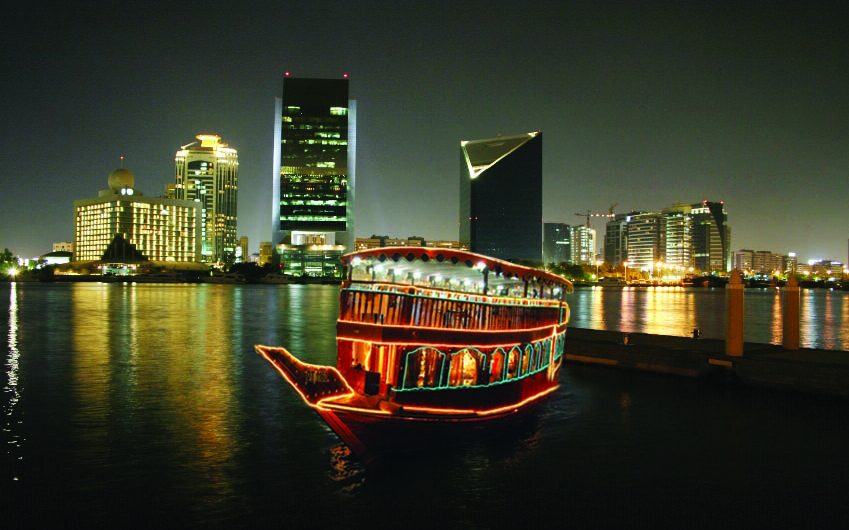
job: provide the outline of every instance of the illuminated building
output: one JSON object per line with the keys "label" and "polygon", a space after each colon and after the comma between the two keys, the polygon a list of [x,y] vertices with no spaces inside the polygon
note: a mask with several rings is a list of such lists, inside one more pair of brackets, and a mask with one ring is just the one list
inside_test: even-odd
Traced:
{"label": "illuminated building", "polygon": [[746,273],[753,270],[754,256],[754,251],[750,249],[741,249],[736,251],[734,257],[734,268]]}
{"label": "illuminated building", "polygon": [[468,246],[467,246],[456,240],[427,240],[425,246],[433,248],[443,248],[461,250],[468,250]]}
{"label": "illuminated building", "polygon": [[362,250],[383,247],[412,246],[417,247],[430,246],[423,237],[415,236],[411,236],[405,239],[383,236],[373,235],[368,238],[356,238],[355,243],[355,250]]}
{"label": "illuminated building", "polygon": [[239,239],[237,254],[238,261],[245,262],[249,261],[249,240],[247,236],[241,236]]}
{"label": "illuminated building", "polygon": [[[353,250],[353,218],[356,148],[356,102],[349,99],[349,82],[346,75],[339,79],[292,78],[287,71],[283,81],[283,95],[276,105],[273,197],[274,207],[272,238],[282,256],[285,273],[296,275],[341,275],[340,258],[345,251]],[[328,260],[320,266],[315,265],[317,259]]]}
{"label": "illuminated building", "polygon": [[271,262],[274,250],[272,242],[261,242],[259,248],[258,265],[263,266],[266,264]]}
{"label": "illuminated building", "polygon": [[[202,258],[204,262],[229,263],[234,261],[237,244],[236,227],[237,223],[238,157],[237,151],[221,141],[221,136],[210,134],[198,134],[195,142],[182,146],[175,156],[176,172],[176,182],[173,190],[174,198],[198,202],[201,206],[201,221],[200,225]],[[166,189],[166,196],[171,192]]]}
{"label": "illuminated building", "polygon": [[145,197],[135,189],[134,176],[130,169],[118,168],[108,176],[109,189],[101,190],[97,198],[83,199],[74,202],[75,216],[74,236],[75,262],[99,261],[116,235],[120,235],[150,261],[195,262],[200,260],[200,242],[198,221],[200,217],[200,204],[193,201]]}
{"label": "illuminated building", "polygon": [[52,246],[52,252],[68,252],[73,253],[74,248],[73,246],[73,242],[55,242]]}
{"label": "illuminated building", "polygon": [[43,255],[39,257],[39,261],[46,265],[56,265],[69,263],[71,260],[73,255],[72,252],[58,250],[60,251],[54,251]]}
{"label": "illuminated building", "polygon": [[539,263],[542,259],[542,136],[539,131],[524,134],[469,141],[460,141],[461,160],[460,195],[460,223],[459,240],[473,252],[508,260],[523,260]]}
{"label": "illuminated building", "polygon": [[627,215],[627,259],[629,263],[629,267],[635,270],[654,271],[655,263],[660,260],[660,214],[651,212],[639,212]]}
{"label": "illuminated building", "polygon": [[692,238],[694,267],[698,270],[705,272],[727,272],[731,267],[732,256],[730,250],[730,229],[727,223],[727,213],[724,207],[724,202],[709,202],[705,200],[700,203],[693,204],[691,211],[693,226]]}
{"label": "illuminated building", "polygon": [[571,263],[591,265],[595,263],[596,231],[593,229],[583,225],[570,227],[571,237]]}
{"label": "illuminated building", "polygon": [[544,223],[543,228],[543,264],[546,265],[553,263],[558,264],[572,261],[571,251],[572,243],[570,225],[562,223]]}
{"label": "illuminated building", "polygon": [[692,246],[693,218],[691,214],[692,206],[688,204],[677,204],[662,211],[660,231],[661,259],[665,264],[686,269],[693,266]]}

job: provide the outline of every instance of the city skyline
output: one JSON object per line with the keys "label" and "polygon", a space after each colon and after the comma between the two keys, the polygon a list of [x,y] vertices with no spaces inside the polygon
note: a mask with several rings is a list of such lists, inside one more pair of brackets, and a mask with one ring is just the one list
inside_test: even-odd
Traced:
{"label": "city skyline", "polygon": [[[198,131],[215,131],[240,148],[239,233],[248,235],[254,247],[266,239],[272,161],[274,100],[286,68],[298,77],[351,77],[351,97],[359,102],[357,236],[389,232],[442,240],[457,238],[457,147],[461,138],[485,138],[518,130],[541,130],[547,138],[543,162],[543,222],[582,224],[574,211],[603,211],[618,202],[616,213],[654,209],[692,199],[725,200],[734,232],[732,247],[797,253],[802,259],[846,259],[847,223],[841,200],[848,190],[847,108],[841,91],[849,64],[849,46],[839,27],[846,7],[833,2],[771,9],[746,5],[629,6],[529,4],[517,15],[507,2],[483,11],[477,3],[388,5],[378,14],[359,14],[336,3],[298,3],[280,7],[238,6],[228,11],[196,10],[190,5],[159,11],[128,6],[119,12],[96,5],[71,8],[29,7],[4,20],[4,65],[15,75],[1,87],[10,107],[4,127],[0,245],[26,256],[49,252],[52,242],[72,239],[74,200],[88,195],[126,157],[125,165],[144,181],[148,195],[173,180],[173,148]],[[301,45],[311,24],[320,24],[336,38],[310,46]],[[184,32],[174,32],[163,22],[190,12],[196,24]],[[211,50],[187,63],[181,53],[193,49]],[[207,28],[229,28],[232,19],[240,22],[224,37]],[[461,31],[476,16],[476,33]],[[35,221],[30,212],[49,206]]]}

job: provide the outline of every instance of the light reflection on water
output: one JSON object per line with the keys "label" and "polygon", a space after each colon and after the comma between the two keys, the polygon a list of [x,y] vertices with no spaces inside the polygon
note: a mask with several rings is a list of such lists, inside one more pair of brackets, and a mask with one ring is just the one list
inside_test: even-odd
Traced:
{"label": "light reflection on water", "polygon": [[[748,395],[687,381],[568,366],[561,376],[562,387],[531,421],[511,431],[447,440],[415,455],[386,456],[380,469],[366,469],[253,349],[255,343],[284,345],[310,363],[334,364],[338,287],[326,286],[139,285],[135,284],[1,284],[0,326],[6,330],[3,410],[16,412],[3,440],[23,458],[17,466],[4,466],[4,485],[16,475],[18,509],[32,527],[50,527],[52,513],[67,525],[79,522],[112,526],[283,526],[293,528],[374,524],[376,513],[386,525],[414,521],[432,526],[481,528],[526,524],[528,516],[518,507],[534,507],[539,520],[559,526],[587,521],[618,528],[633,520],[663,520],[672,512],[688,522],[707,516],[708,527],[721,523],[722,514],[772,513],[778,523],[807,521],[808,511],[780,501],[791,493],[801,501],[849,507],[849,465],[843,457],[849,422],[842,407],[793,397]],[[722,335],[723,291],[671,289],[598,292],[579,289],[570,300],[576,325],[683,334],[695,325]],[[846,295],[803,292],[802,313],[813,320],[841,320],[849,311]],[[747,292],[747,322],[755,322],[762,311],[774,325],[781,303],[771,291]],[[845,341],[848,333],[842,324],[832,326],[828,340]],[[747,492],[745,502],[720,493],[730,489]],[[819,513],[833,523],[842,513],[822,508]],[[791,455],[806,454],[804,465]],[[813,469],[818,482],[808,484]]]}
{"label": "light reflection on water", "polygon": [[3,432],[4,452],[10,468],[12,480],[17,482],[20,465],[23,458],[20,454],[20,449],[23,442],[21,431],[22,416],[19,411],[20,391],[19,385],[20,353],[18,345],[18,292],[16,283],[11,283],[9,293],[7,348],[8,353],[5,365],[5,383],[3,387]]}
{"label": "light reflection on water", "polygon": [[[577,289],[567,298],[572,311],[571,325],[577,327],[682,336],[689,336],[694,328],[699,328],[705,338],[724,338],[726,298],[724,289],[713,289],[672,287],[628,288],[614,289],[594,287]],[[844,350],[849,350],[849,320],[843,317],[849,313],[849,292],[817,289],[802,289],[800,304],[800,341],[802,347]],[[782,340],[783,310],[782,290],[777,289],[745,289],[744,330],[746,340],[752,342],[781,344]]]}

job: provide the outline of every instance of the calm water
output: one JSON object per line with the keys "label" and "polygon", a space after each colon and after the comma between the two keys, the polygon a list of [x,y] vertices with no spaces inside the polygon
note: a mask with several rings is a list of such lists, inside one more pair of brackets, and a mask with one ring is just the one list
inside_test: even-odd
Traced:
{"label": "calm water", "polygon": [[[849,525],[849,409],[846,401],[741,389],[717,384],[583,367],[566,367],[560,389],[535,420],[508,436],[459,441],[427,452],[383,459],[381,468],[365,470],[252,348],[254,343],[283,344],[312,362],[334,363],[338,288],[332,286],[122,285],[108,284],[0,284],[0,351],[3,355],[3,526],[70,527],[104,524],[108,527],[229,527],[269,525],[293,529],[334,523],[338,527],[460,528],[715,527],[834,528]],[[579,291],[572,295],[574,325],[686,335],[694,326],[709,336],[722,336],[723,291]],[[803,343],[847,349],[846,294],[803,291]],[[774,341],[780,301],[772,291],[747,291],[747,331],[749,340]]]}

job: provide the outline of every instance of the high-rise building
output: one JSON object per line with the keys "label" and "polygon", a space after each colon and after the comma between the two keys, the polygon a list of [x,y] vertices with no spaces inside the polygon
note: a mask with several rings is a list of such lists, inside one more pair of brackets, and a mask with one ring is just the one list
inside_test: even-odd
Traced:
{"label": "high-rise building", "polygon": [[747,273],[753,270],[754,256],[754,250],[748,249],[740,249],[734,253],[734,268]]}
{"label": "high-rise building", "polygon": [[635,270],[654,271],[656,264],[660,259],[660,223],[661,215],[653,212],[640,212],[627,215],[627,259],[629,263],[629,268]]}
{"label": "high-rise building", "polygon": [[733,257],[730,250],[730,229],[727,223],[727,213],[724,207],[724,202],[710,202],[705,200],[700,203],[693,204],[691,212],[693,225],[692,237],[694,266],[698,270],[704,272],[725,272],[730,271]]}
{"label": "high-rise building", "polygon": [[320,276],[342,274],[339,258],[343,252],[353,250],[354,240],[354,202],[356,147],[356,102],[349,99],[349,82],[347,74],[339,79],[292,78],[288,72],[284,74],[282,98],[277,100],[275,126],[272,240],[280,248],[285,273]]}
{"label": "high-rise building", "polygon": [[627,226],[628,214],[616,214],[606,225],[604,241],[604,260],[610,267],[618,267],[628,260],[627,249]]}
{"label": "high-rise building", "polygon": [[571,251],[572,247],[572,233],[569,225],[562,223],[544,223],[543,228],[543,263],[547,265],[552,263],[559,264],[564,262],[571,263],[572,259]]}
{"label": "high-rise building", "polygon": [[[237,245],[237,201],[238,179],[238,152],[221,141],[221,137],[213,134],[198,134],[195,141],[181,147],[175,155],[176,171],[176,181],[173,192],[175,198],[197,202],[201,204],[201,251],[203,261],[215,263],[232,263],[235,259],[235,253]],[[166,194],[173,193],[166,188]]]}
{"label": "high-rise building", "polygon": [[249,253],[249,240],[248,236],[244,235],[239,238],[237,256],[237,260],[241,262],[248,262],[250,254]]}
{"label": "high-rise building", "polygon": [[661,211],[660,230],[661,260],[667,265],[678,267],[685,269],[693,267],[692,244],[693,219],[691,214],[692,206],[688,204],[676,204]]}
{"label": "high-rise building", "polygon": [[471,251],[503,259],[540,262],[542,256],[542,138],[541,132],[531,132],[526,134],[460,142],[461,167],[460,190],[460,242],[467,245]]}
{"label": "high-rise building", "polygon": [[570,227],[571,237],[571,258],[569,261],[576,264],[593,265],[596,261],[595,251],[596,245],[596,230],[583,225]]}
{"label": "high-rise building", "polygon": [[99,261],[115,237],[120,236],[149,261],[194,262],[200,261],[201,240],[198,221],[201,216],[200,203],[193,201],[144,197],[135,187],[134,175],[130,170],[119,167],[108,176],[108,189],[101,190],[98,197],[74,201],[75,214],[74,241],[75,261]]}

